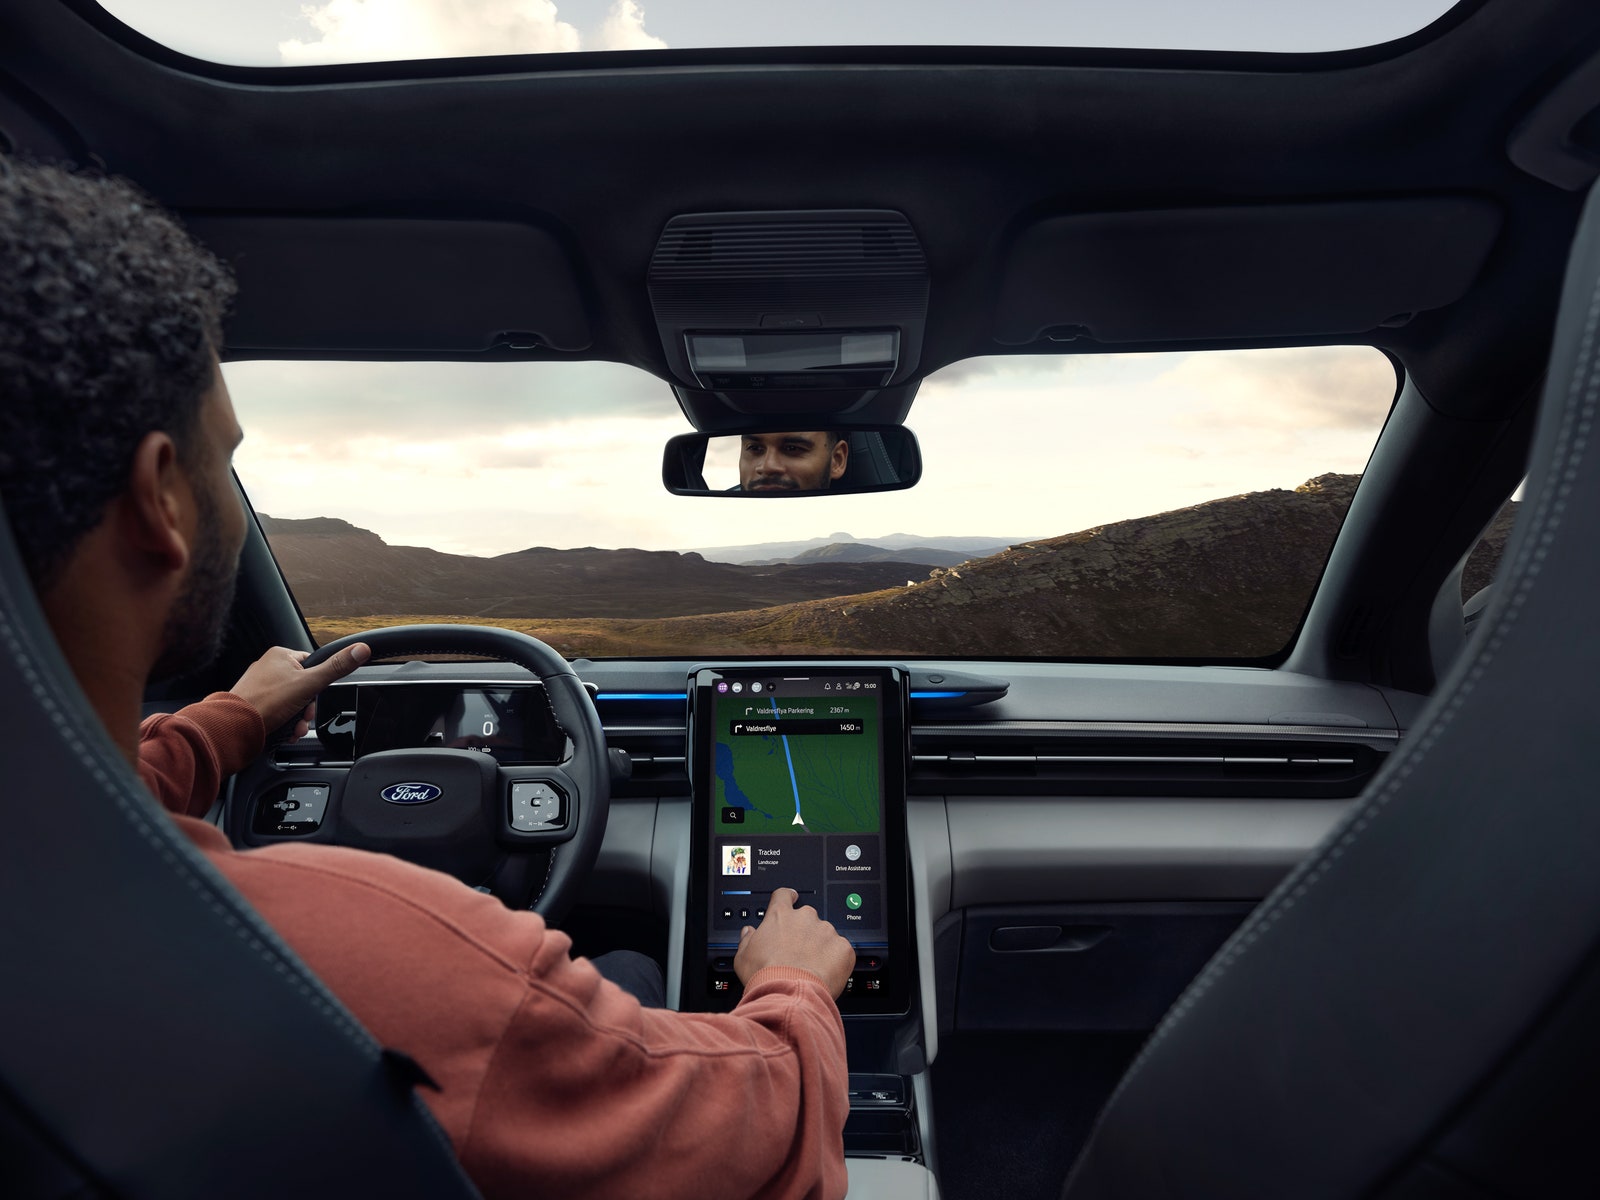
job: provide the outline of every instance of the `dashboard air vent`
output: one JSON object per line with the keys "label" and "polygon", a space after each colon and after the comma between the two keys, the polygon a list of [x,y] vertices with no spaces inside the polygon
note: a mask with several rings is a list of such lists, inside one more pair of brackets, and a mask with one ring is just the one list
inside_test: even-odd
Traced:
{"label": "dashboard air vent", "polygon": [[909,790],[914,794],[1095,795],[1296,798],[1339,798],[1357,795],[1383,761],[1394,740],[1391,735],[1336,739],[1292,729],[1257,735],[1174,730],[1154,737],[1133,731],[1049,731],[920,726],[914,729]]}

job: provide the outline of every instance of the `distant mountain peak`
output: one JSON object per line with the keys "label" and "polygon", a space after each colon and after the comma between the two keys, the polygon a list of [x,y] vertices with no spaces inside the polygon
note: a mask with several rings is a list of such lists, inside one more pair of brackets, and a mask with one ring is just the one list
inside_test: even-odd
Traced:
{"label": "distant mountain peak", "polygon": [[354,536],[381,540],[376,534],[340,518],[318,517],[300,519],[278,518],[258,511],[257,515],[264,533],[281,535]]}

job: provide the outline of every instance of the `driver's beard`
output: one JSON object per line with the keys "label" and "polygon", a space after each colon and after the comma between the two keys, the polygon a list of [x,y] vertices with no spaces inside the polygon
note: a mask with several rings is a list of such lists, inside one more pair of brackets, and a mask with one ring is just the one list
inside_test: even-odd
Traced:
{"label": "driver's beard", "polygon": [[223,544],[221,525],[216,507],[209,494],[197,491],[197,539],[187,578],[163,629],[162,652],[151,672],[151,682],[159,682],[194,674],[212,665],[220,652],[236,586],[238,560]]}

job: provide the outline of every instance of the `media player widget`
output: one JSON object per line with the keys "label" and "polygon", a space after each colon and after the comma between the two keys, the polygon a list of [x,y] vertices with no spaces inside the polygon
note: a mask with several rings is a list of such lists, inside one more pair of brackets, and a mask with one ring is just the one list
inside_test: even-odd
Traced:
{"label": "media player widget", "polygon": [[824,876],[824,849],[821,838],[787,836],[754,840],[718,839],[714,853],[719,872],[713,876],[712,914],[713,928],[726,930],[757,922],[765,915],[765,906],[773,891],[786,886],[798,892],[797,906],[811,905],[821,913],[824,901],[819,889]]}

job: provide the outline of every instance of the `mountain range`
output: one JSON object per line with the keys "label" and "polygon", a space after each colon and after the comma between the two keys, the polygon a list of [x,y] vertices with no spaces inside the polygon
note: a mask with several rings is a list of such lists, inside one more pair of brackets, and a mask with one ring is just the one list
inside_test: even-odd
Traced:
{"label": "mountain range", "polygon": [[974,558],[983,557],[1028,539],[961,536],[931,536],[897,533],[860,540],[845,531],[800,541],[700,548],[691,551],[713,561],[752,565],[806,561],[829,557],[841,561],[902,561],[940,565],[951,565]]}
{"label": "mountain range", "polygon": [[[385,544],[374,534],[334,520],[264,522],[269,539],[319,640],[387,622],[374,615],[445,614],[447,619],[477,618],[531,632],[571,657],[826,654],[1079,658],[1261,658],[1280,652],[1299,626],[1360,477],[1328,473],[1293,489],[1256,492],[1019,544],[954,565],[910,569],[902,562],[837,561],[865,545],[838,533],[790,551],[788,563],[764,565],[711,562],[700,553],[534,549],[483,560]],[[1489,581],[1516,510],[1512,503],[1497,517],[1467,565],[1462,589],[1467,596]],[[906,536],[899,553],[920,546],[960,553],[934,539]]]}
{"label": "mountain range", "polygon": [[261,514],[262,529],[304,612],[321,616],[449,614],[479,618],[659,617],[752,609],[903,585],[927,577],[929,565],[894,561],[835,561],[831,556],[795,563],[737,565],[710,561],[696,552],[533,548],[492,557],[449,554],[423,547],[390,546],[374,533],[336,518],[284,519]]}

